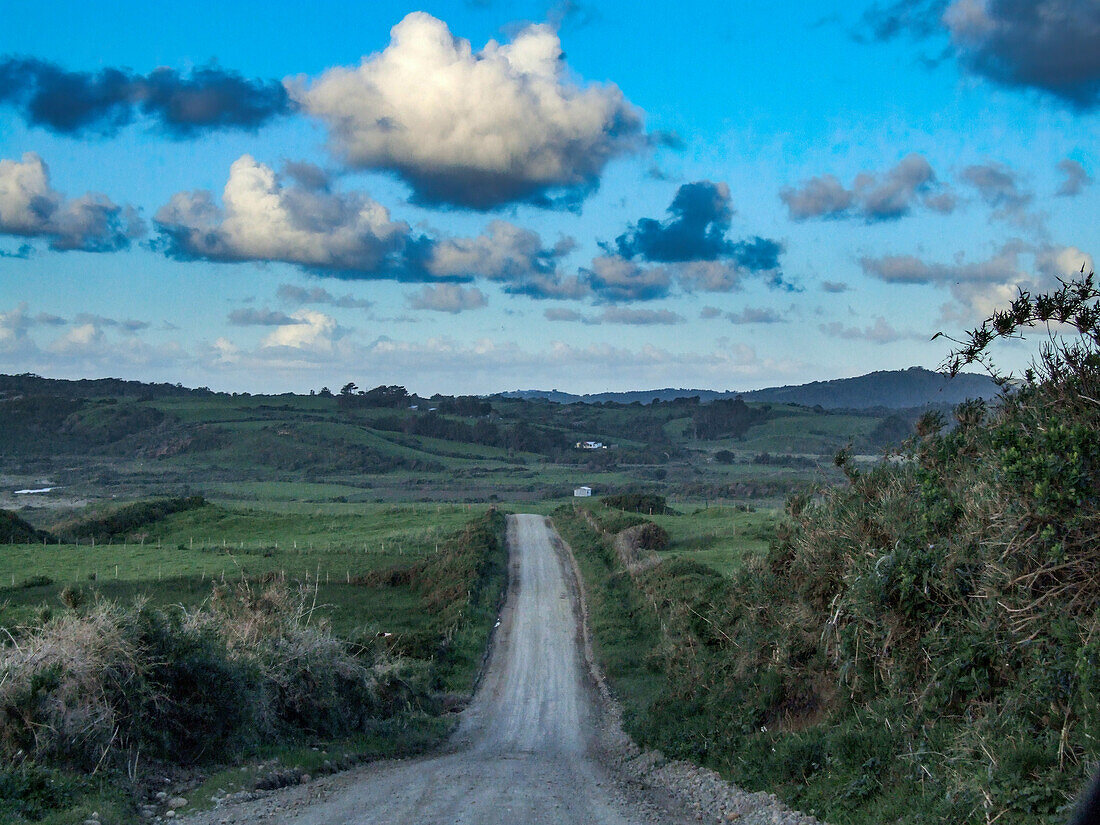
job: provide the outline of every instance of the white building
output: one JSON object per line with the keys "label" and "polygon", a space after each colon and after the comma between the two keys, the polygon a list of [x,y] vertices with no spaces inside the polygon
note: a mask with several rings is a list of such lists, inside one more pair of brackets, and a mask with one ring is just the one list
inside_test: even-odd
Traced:
{"label": "white building", "polygon": [[591,497],[593,494],[593,489],[589,486],[581,486],[574,489],[574,497]]}

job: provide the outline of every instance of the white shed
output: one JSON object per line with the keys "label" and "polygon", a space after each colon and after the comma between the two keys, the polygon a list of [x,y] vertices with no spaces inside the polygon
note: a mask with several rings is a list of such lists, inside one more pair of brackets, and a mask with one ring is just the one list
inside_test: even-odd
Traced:
{"label": "white shed", "polygon": [[581,486],[574,489],[574,497],[591,497],[593,494],[593,489],[589,486]]}

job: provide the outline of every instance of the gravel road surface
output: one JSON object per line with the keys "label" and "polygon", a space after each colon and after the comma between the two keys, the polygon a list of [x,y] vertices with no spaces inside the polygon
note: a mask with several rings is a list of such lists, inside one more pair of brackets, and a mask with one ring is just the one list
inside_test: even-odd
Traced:
{"label": "gravel road surface", "polygon": [[690,822],[799,823],[814,821],[785,809],[767,794],[746,794],[704,770],[638,750],[619,730],[607,701],[595,688],[585,655],[572,557],[542,516],[520,515],[509,517],[510,586],[486,672],[446,752],[410,760],[380,762],[252,799],[235,801],[183,820],[194,825],[213,823],[276,822],[299,825],[370,825],[374,823],[472,824],[624,825],[631,822],[661,825]]}

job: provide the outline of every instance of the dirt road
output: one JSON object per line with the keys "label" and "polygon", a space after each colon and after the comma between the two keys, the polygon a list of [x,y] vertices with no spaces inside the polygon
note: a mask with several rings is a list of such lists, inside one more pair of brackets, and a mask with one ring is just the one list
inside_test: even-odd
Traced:
{"label": "dirt road", "polygon": [[[689,807],[643,780],[625,785],[621,769],[615,777],[594,754],[598,751],[599,703],[581,651],[580,627],[571,563],[543,517],[531,515],[510,516],[511,582],[486,673],[446,753],[407,761],[383,762],[245,803],[225,807],[184,821],[198,825],[205,823],[273,822],[300,825],[371,825],[375,823],[467,823],[481,825],[535,823],[605,825],[733,820],[705,805]],[[708,800],[719,795],[700,785]],[[766,822],[794,821],[767,816]]]}

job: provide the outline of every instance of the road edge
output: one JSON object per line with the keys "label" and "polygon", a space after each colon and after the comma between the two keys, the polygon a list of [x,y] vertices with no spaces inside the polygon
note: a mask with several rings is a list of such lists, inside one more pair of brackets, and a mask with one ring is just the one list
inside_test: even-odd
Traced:
{"label": "road edge", "polygon": [[791,809],[771,793],[746,791],[722,778],[717,772],[684,760],[669,760],[658,750],[644,749],[622,728],[622,707],[614,695],[595,654],[589,620],[587,593],[582,573],[572,549],[559,533],[550,516],[544,516],[553,547],[564,561],[576,598],[574,605],[585,668],[596,696],[597,730],[594,755],[616,780],[631,790],[640,791],[651,801],[671,814],[687,813],[692,820],[725,823],[735,821],[742,825],[827,825],[813,817]]}

